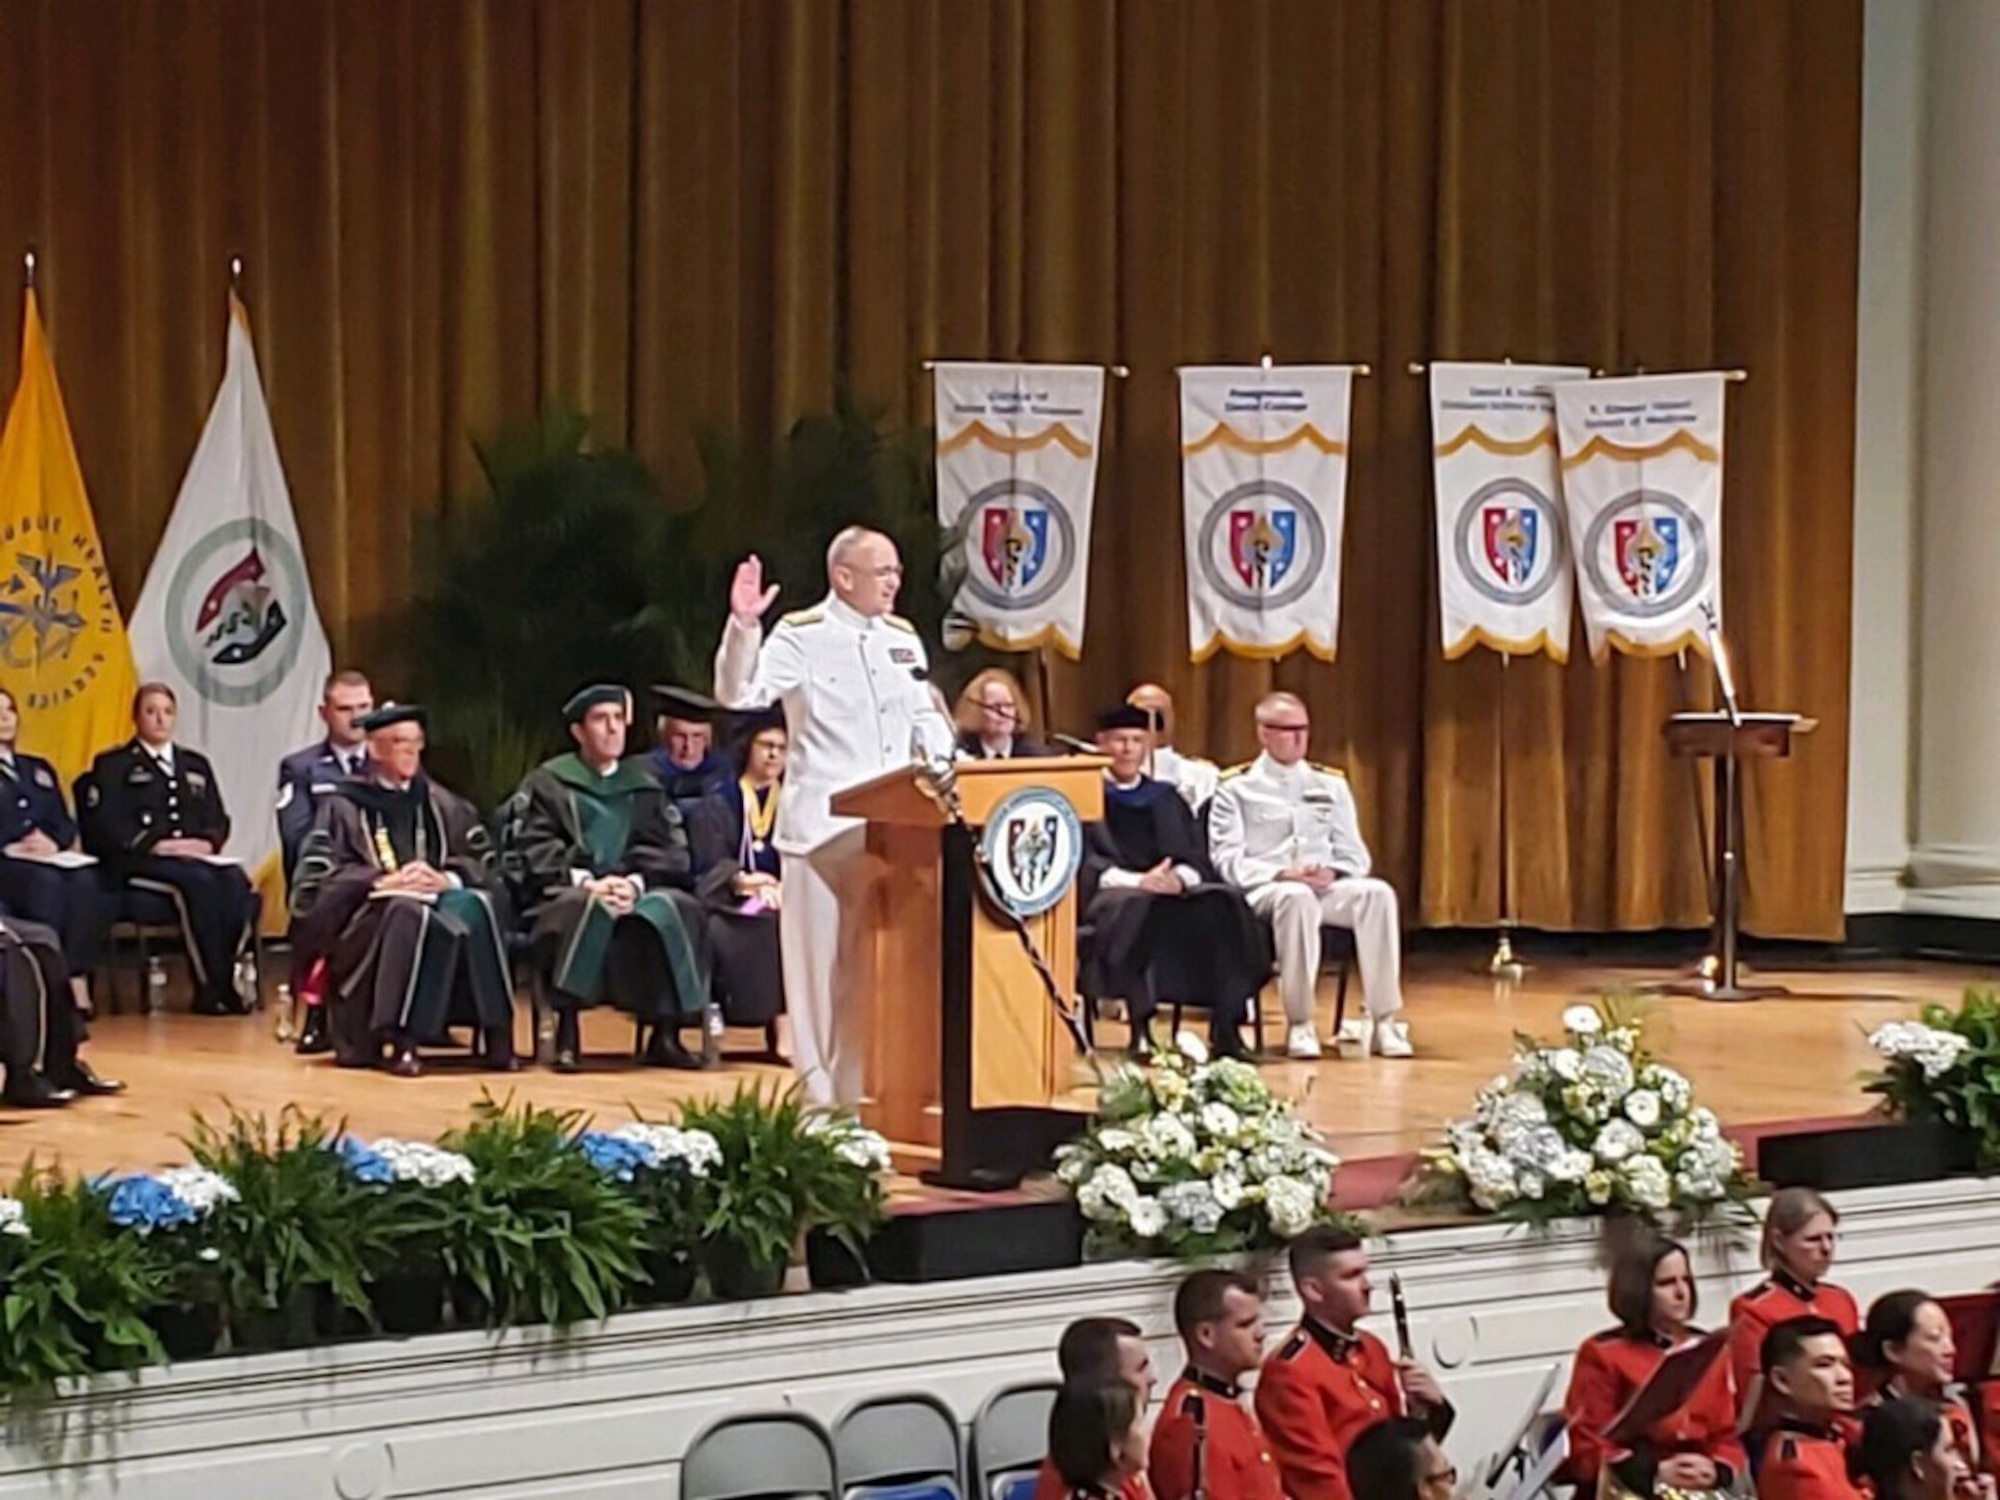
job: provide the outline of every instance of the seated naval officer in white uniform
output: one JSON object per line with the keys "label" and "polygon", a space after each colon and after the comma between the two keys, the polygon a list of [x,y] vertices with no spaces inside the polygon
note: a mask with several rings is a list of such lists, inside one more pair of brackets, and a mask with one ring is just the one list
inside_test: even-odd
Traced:
{"label": "seated naval officer in white uniform", "polygon": [[848,527],[833,539],[826,562],[830,592],[817,606],[785,615],[766,638],[760,618],[777,598],[778,586],[765,586],[761,561],[754,555],[738,566],[730,591],[730,614],[715,661],[715,698],[731,709],[783,708],[791,750],[773,841],[786,860],[779,932],[784,989],[792,1021],[794,1061],[810,1103],[859,1103],[866,1052],[865,1016],[872,980],[863,924],[874,874],[866,854],[863,822],[831,813],[832,795],[923,756],[950,758],[955,731],[933,702],[925,648],[911,623],[891,613],[904,571],[892,539],[867,528]]}
{"label": "seated naval officer in white uniform", "polygon": [[1370,877],[1371,857],[1359,830],[1353,796],[1342,773],[1312,765],[1305,758],[1311,727],[1307,706],[1295,695],[1279,691],[1262,698],[1254,710],[1262,753],[1250,764],[1224,773],[1209,809],[1210,856],[1221,878],[1241,888],[1253,910],[1271,924],[1282,998],[1288,1021],[1288,1056],[1318,1058],[1313,1007],[1321,953],[1321,925],[1330,924],[1353,930],[1369,1018],[1348,1021],[1332,1043],[1385,1057],[1408,1058],[1413,1052],[1407,1026],[1401,1022],[1400,937],[1396,891],[1385,881]]}
{"label": "seated naval officer in white uniform", "polygon": [[1173,785],[1191,808],[1198,810],[1210,800],[1217,786],[1221,771],[1215,762],[1179,752],[1174,746],[1175,712],[1173,699],[1165,688],[1155,683],[1143,683],[1128,693],[1127,704],[1145,711],[1151,716],[1153,741],[1147,774],[1155,780]]}

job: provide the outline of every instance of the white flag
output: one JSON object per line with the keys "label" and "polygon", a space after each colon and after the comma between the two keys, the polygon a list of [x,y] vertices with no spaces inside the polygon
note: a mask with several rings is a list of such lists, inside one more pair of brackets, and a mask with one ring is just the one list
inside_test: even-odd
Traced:
{"label": "white flag", "polygon": [[274,815],[277,765],[283,755],[311,739],[319,726],[315,713],[330,666],[330,649],[317,612],[288,488],[279,458],[244,310],[231,296],[225,372],[131,620],[131,641],[142,678],[170,683],[179,698],[179,737],[210,757],[233,823],[228,852],[242,860],[254,879],[267,878],[278,862],[279,840]]}
{"label": "white flag", "polygon": [[1102,367],[1022,364],[939,363],[934,368],[939,518],[963,578],[952,607],[975,627],[982,642],[999,650],[1025,650],[1052,644],[1072,659],[1082,655],[1090,541],[1105,375]]}
{"label": "white flag", "polygon": [[1239,655],[1274,659],[1300,647],[1325,660],[1333,661],[1337,648],[1352,366],[1189,367],[1180,370],[1185,540],[1191,655],[1200,662],[1223,648]]}
{"label": "white flag", "polygon": [[1572,569],[1556,444],[1553,384],[1589,377],[1587,367],[1435,362],[1430,366],[1442,638],[1446,659],[1454,659],[1481,645],[1509,656],[1546,652],[1557,662],[1567,661],[1573,606]]}
{"label": "white flag", "polygon": [[1570,382],[1555,387],[1565,502],[1577,558],[1579,590],[1593,660],[1603,662],[1611,649],[1634,655],[1667,655],[1689,646],[1706,652],[1705,606],[1720,627],[1723,453],[1725,376],[1712,372]]}

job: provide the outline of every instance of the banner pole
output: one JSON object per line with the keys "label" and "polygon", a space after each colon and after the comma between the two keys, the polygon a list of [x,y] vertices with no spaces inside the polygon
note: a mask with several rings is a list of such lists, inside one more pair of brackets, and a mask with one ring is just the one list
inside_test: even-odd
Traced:
{"label": "banner pole", "polygon": [[1507,712],[1511,652],[1499,651],[1500,677],[1495,716],[1495,737],[1498,772],[1498,811],[1500,835],[1499,879],[1500,885],[1499,918],[1495,947],[1487,967],[1497,984],[1506,985],[1517,983],[1529,972],[1529,966],[1517,958],[1512,945],[1512,934],[1516,924],[1513,896],[1512,866],[1514,846],[1511,836],[1510,803],[1507,784]]}

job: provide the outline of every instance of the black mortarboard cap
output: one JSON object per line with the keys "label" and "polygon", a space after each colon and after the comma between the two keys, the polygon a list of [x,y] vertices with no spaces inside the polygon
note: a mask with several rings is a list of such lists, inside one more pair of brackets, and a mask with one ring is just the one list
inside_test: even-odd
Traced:
{"label": "black mortarboard cap", "polygon": [[1100,712],[1096,725],[1099,733],[1121,730],[1150,730],[1153,726],[1153,716],[1145,709],[1122,703]]}
{"label": "black mortarboard cap", "polygon": [[427,725],[427,710],[419,705],[403,703],[387,702],[355,721],[357,727],[365,733],[373,733],[406,722],[414,722],[421,726]]}

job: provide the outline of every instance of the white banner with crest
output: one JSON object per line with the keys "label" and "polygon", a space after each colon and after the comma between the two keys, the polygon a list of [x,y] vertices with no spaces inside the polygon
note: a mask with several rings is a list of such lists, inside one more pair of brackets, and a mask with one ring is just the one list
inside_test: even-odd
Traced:
{"label": "white banner with crest", "polygon": [[1557,452],[1554,385],[1589,377],[1587,367],[1438,362],[1430,366],[1441,626],[1444,655],[1453,660],[1481,645],[1509,656],[1545,652],[1557,662],[1567,661],[1573,610],[1573,574]]}
{"label": "white banner with crest", "polygon": [[1579,592],[1593,661],[1603,662],[1611,651],[1646,656],[1668,655],[1689,646],[1706,652],[1704,610],[1711,607],[1720,628],[1723,456],[1726,377],[1718,371],[1568,382],[1554,388],[1565,500],[1576,552]]}
{"label": "white banner with crest", "polygon": [[1353,366],[1261,366],[1185,368],[1180,371],[1185,537],[1191,657],[1198,662],[1222,650],[1249,657],[1276,658],[1302,647],[1321,659],[1333,661],[1337,648]]}
{"label": "white banner with crest", "polygon": [[944,574],[956,587],[953,609],[991,648],[1020,651],[1051,644],[1071,658],[1080,656],[1083,644],[1092,513],[1101,430],[1105,371],[1101,367],[1034,364],[938,363],[934,368],[938,516],[948,535]]}

